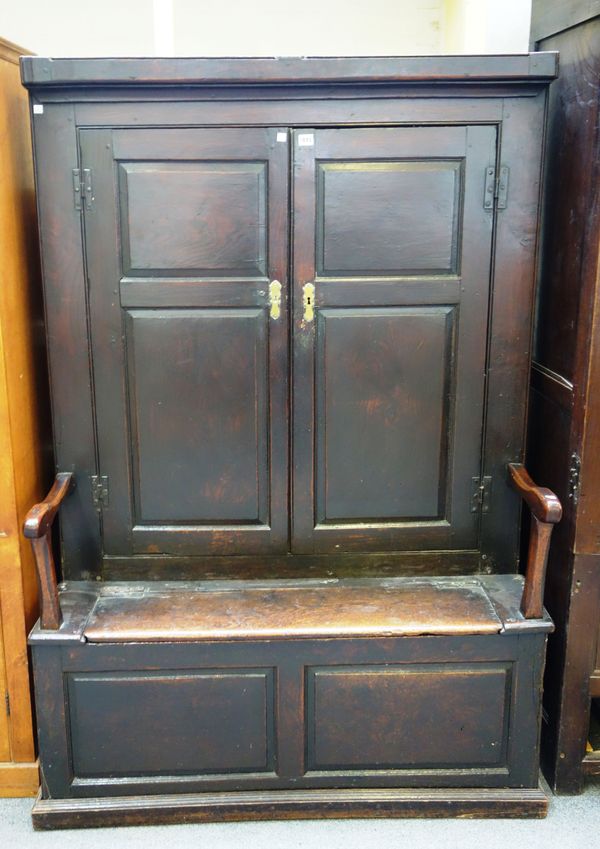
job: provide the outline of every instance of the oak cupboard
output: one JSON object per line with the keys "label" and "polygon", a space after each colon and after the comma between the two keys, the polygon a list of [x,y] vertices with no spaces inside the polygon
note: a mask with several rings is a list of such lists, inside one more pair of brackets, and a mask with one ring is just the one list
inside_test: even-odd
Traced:
{"label": "oak cupboard", "polygon": [[32,502],[42,497],[47,487],[49,466],[47,461],[49,442],[47,410],[43,401],[46,370],[41,316],[42,312],[29,120],[27,96],[20,83],[19,56],[28,52],[0,38],[0,796],[35,795],[39,785],[33,729],[27,635],[38,615],[36,580],[32,551],[21,535],[21,525]]}
{"label": "oak cupboard", "polygon": [[[55,486],[28,516],[24,529],[36,552],[42,595],[41,620],[32,633],[42,777],[33,820],[38,828],[130,822],[285,816],[544,815],[546,800],[538,785],[538,742],[544,645],[552,624],[542,606],[546,551],[562,508],[553,493],[534,484],[523,465],[538,204],[547,86],[557,73],[555,53],[509,57],[315,59],[23,60],[22,75],[32,101],[57,469]],[[520,495],[534,515],[526,581],[518,574]],[[56,565],[48,536],[60,505],[61,557]]]}

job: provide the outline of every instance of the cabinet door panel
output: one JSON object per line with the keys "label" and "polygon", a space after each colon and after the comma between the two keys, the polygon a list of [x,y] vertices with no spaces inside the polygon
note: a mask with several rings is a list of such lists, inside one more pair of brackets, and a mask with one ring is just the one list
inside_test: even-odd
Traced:
{"label": "cabinet door panel", "polygon": [[[131,419],[135,428],[134,499],[137,508],[136,525],[167,521],[206,522],[241,522],[266,524],[268,518],[267,441],[266,324],[264,310],[141,310],[128,312],[126,327],[129,355],[129,394],[132,406]],[[144,367],[150,360],[156,363],[151,370]]]}
{"label": "cabinet door panel", "polygon": [[266,191],[267,163],[182,162],[178,163],[130,163],[120,164],[119,173],[123,246],[123,273],[138,275],[152,272],[170,276],[175,273],[203,276],[235,276],[243,278],[253,275],[266,276]]}
{"label": "cabinet door panel", "polygon": [[324,524],[351,519],[367,521],[374,516],[381,520],[420,518],[444,521],[446,436],[450,390],[454,308],[433,306],[422,308],[404,307],[323,309],[318,314],[316,363],[317,459],[317,523]]}
{"label": "cabinet door panel", "polygon": [[[317,275],[367,276],[449,273],[456,272],[460,202],[461,165],[459,161],[440,162],[426,161],[331,162],[317,163]],[[398,238],[398,234],[410,232],[410,238]]]}
{"label": "cabinet door panel", "polygon": [[[104,553],[190,554],[283,551],[287,549],[287,317],[286,300],[287,232],[287,144],[275,142],[276,129],[168,130],[82,130],[82,161],[94,172],[95,207],[85,213],[96,402],[99,473],[109,478],[109,502],[103,506]],[[281,281],[282,302],[279,317],[269,315],[269,285],[272,278]]]}
{"label": "cabinet door panel", "polygon": [[[492,215],[483,208],[484,168],[495,162],[497,133],[493,127],[458,127],[304,130],[296,135],[294,149],[294,424],[293,550],[312,551],[477,548],[479,516],[471,511],[472,480],[480,475],[490,269]],[[305,312],[306,296],[314,298],[315,319]]]}

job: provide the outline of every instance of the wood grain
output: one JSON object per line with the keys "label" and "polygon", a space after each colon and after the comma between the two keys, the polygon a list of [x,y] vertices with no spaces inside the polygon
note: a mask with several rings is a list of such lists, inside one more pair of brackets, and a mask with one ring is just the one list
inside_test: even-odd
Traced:
{"label": "wood grain", "polygon": [[85,638],[92,643],[142,639],[152,641],[230,639],[292,639],[300,637],[355,635],[370,636],[387,635],[499,633],[501,624],[477,579],[389,580],[369,582],[323,582],[321,586],[298,585],[289,587],[272,585],[268,588],[215,589],[204,592],[171,589],[153,590],[150,584],[139,593],[119,595],[118,588],[109,596],[101,596],[85,629]]}
{"label": "wood grain", "polygon": [[69,472],[57,473],[54,484],[45,499],[31,508],[24,521],[24,536],[30,539],[35,559],[39,593],[41,626],[46,629],[57,630],[62,621],[57,588],[57,573],[54,561],[51,533],[52,523],[61,504],[73,485],[73,475]]}
{"label": "wood grain", "polygon": [[347,58],[342,57],[258,59],[113,59],[108,63],[101,59],[61,60],[36,57],[22,60],[22,77],[25,85],[47,86],[68,85],[72,86],[108,84],[180,84],[192,81],[196,84],[232,83],[243,84],[262,83],[311,82],[328,83],[337,82],[448,81],[463,79],[473,83],[499,80],[528,81],[554,78],[557,68],[557,54],[533,55],[489,56],[383,57]]}
{"label": "wood grain", "polygon": [[395,789],[391,790],[327,790],[254,792],[135,797],[124,799],[45,800],[38,797],[33,810],[33,823],[36,830],[89,827],[114,827],[185,822],[227,822],[253,820],[362,818],[369,817],[428,818],[543,818],[547,815],[548,799],[542,788],[505,790],[491,789],[436,790]]}
{"label": "wood grain", "polygon": [[39,775],[39,768],[36,760],[30,763],[26,762],[22,763],[0,764],[0,798],[15,797],[35,797],[38,793],[40,784]]}
{"label": "wood grain", "polygon": [[3,716],[0,734],[0,794],[17,792],[7,760],[23,764],[23,774],[32,769],[35,758],[26,636],[37,616],[37,591],[33,556],[29,544],[22,538],[21,527],[27,509],[42,496],[47,484],[49,451],[49,430],[43,349],[43,328],[30,131],[27,97],[19,82],[18,56],[27,51],[0,39],[0,351],[0,574],[1,619],[0,650],[6,660],[4,686],[0,686],[0,698],[8,694],[11,707],[10,720],[6,724],[4,708],[0,709]]}

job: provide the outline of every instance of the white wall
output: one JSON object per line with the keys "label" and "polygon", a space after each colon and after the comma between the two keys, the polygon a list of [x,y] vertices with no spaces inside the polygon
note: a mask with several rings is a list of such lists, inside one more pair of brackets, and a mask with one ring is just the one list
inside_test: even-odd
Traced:
{"label": "white wall", "polygon": [[0,0],[0,35],[44,56],[230,55],[376,55],[450,53],[522,52],[527,49],[531,0],[357,0],[175,0]]}
{"label": "white wall", "polygon": [[446,0],[444,7],[444,34],[443,53],[516,53],[528,51],[531,11],[531,0]]}

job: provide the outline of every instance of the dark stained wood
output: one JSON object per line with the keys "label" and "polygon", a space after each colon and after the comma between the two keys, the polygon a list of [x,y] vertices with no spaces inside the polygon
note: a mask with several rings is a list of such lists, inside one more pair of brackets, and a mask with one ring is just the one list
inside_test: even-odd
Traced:
{"label": "dark stained wood", "polygon": [[[40,758],[40,777],[41,791],[45,798],[56,798],[61,796],[64,787],[70,783],[72,776],[69,753],[69,738],[65,700],[61,647],[59,645],[41,644],[32,654],[36,700],[37,739],[40,753],[45,753]],[[41,632],[48,634],[53,634],[58,632]]]}
{"label": "dark stained wood", "polygon": [[533,515],[530,530],[529,547],[526,568],[526,581],[521,606],[524,617],[536,619],[543,615],[543,600],[545,585],[546,568],[551,535],[553,528],[552,524],[542,522]]}
{"label": "dark stained wood", "polygon": [[45,499],[31,508],[25,519],[23,532],[25,536],[31,540],[35,561],[39,592],[40,612],[40,620],[42,628],[52,630],[58,629],[62,621],[57,588],[57,578],[52,547],[51,531],[52,523],[61,504],[73,486],[73,475],[69,471],[57,474],[54,484]]}
{"label": "dark stained wood", "polygon": [[239,588],[222,589],[210,586],[194,591],[147,586],[131,594],[125,589],[120,595],[118,587],[109,595],[101,595],[84,630],[84,637],[91,642],[111,642],[143,639],[152,641],[268,638],[293,639],[306,636],[451,634],[472,633],[499,633],[501,623],[477,578],[467,579],[400,579],[348,582],[321,582],[316,586],[306,583],[253,588],[252,583]]}
{"label": "dark stained wood", "polygon": [[[451,763],[491,767],[504,766],[507,754],[504,747],[509,706],[509,668],[502,664],[488,666],[478,664],[471,668],[464,664],[450,664],[441,669],[431,669],[426,666],[398,670],[386,666],[311,670],[308,677],[307,722],[309,728],[307,764],[309,770],[329,771],[343,769],[397,769],[406,764],[431,768],[446,767]],[[445,706],[436,716],[429,712],[431,703]],[[378,717],[380,721],[365,723],[365,716]],[[400,730],[397,717],[402,717]]]}
{"label": "dark stained wood", "polygon": [[[128,276],[166,276],[234,277],[267,276],[266,186],[267,168],[265,162],[205,162],[136,162],[120,162],[118,179],[121,198],[121,237],[123,241],[123,275]],[[137,144],[135,154],[138,159],[143,152],[141,140],[139,150]],[[127,156],[116,146],[115,155]],[[202,205],[198,206],[198,198],[207,198]]]}
{"label": "dark stained wood", "polygon": [[[81,639],[99,602],[104,599],[109,608],[111,602],[124,603],[128,611],[136,615],[132,600],[155,596],[153,603],[165,609],[177,594],[189,599],[194,615],[190,618],[201,617],[196,609],[208,601],[208,608],[215,607],[211,597],[216,593],[218,598],[227,592],[233,604],[232,614],[240,598],[245,599],[238,607],[238,613],[246,608],[248,621],[261,628],[258,616],[249,610],[248,593],[260,592],[277,598],[277,594],[286,591],[291,599],[280,598],[278,602],[280,610],[286,604],[292,610],[291,597],[300,602],[305,591],[317,592],[334,588],[343,600],[362,599],[369,589],[379,589],[380,598],[385,591],[419,602],[426,598],[446,598],[446,605],[440,615],[460,634],[467,624],[452,615],[452,601],[459,601],[454,607],[454,612],[466,612],[473,603],[490,627],[495,623],[497,631],[550,632],[554,626],[547,613],[539,620],[526,620],[519,609],[525,578],[521,575],[487,575],[435,578],[372,579],[368,578],[338,580],[306,578],[265,580],[254,577],[248,580],[214,579],[210,580],[172,581],[147,580],[139,581],[66,582],[59,586],[63,623],[58,632],[40,631],[39,622],[31,632],[31,642],[53,643]],[[404,608],[398,615],[397,627],[404,626],[423,617],[417,610]],[[140,626],[139,636],[152,634],[152,623],[146,619]],[[344,617],[358,619],[350,605],[343,613]],[[298,608],[292,615],[300,623],[303,611]],[[426,625],[432,628],[433,612]],[[313,615],[304,610],[305,618]],[[229,636],[235,635],[232,627]]]}
{"label": "dark stained wood", "polygon": [[[254,793],[442,788],[457,813],[506,808],[494,792],[514,788],[508,810],[540,813],[537,785],[542,667],[550,618],[526,619],[518,609],[524,585],[518,571],[518,498],[509,487],[506,465],[523,459],[539,171],[546,84],[557,68],[554,57],[321,60],[60,60],[22,66],[41,116],[69,115],[67,154],[39,157],[49,169],[55,157],[73,194],[71,168],[91,168],[93,206],[66,214],[63,187],[57,226],[47,205],[56,179],[39,170],[50,264],[48,309],[59,444],[66,426],[76,448],[64,468],[73,470],[84,490],[76,549],[65,555],[65,578],[113,574],[121,583],[66,581],[60,592],[65,621],[56,632],[35,628],[29,638],[39,671],[38,706],[43,715],[44,800],[113,799],[153,795],[155,813],[174,795],[224,793],[212,815],[233,816],[228,799],[263,814],[278,807],[273,795],[262,809]],[[484,205],[486,171],[503,162],[512,168],[507,209]],[[98,505],[96,524],[86,521],[91,473],[108,476],[108,498]],[[285,813],[314,811],[306,797],[289,795]],[[305,580],[314,575],[355,574],[359,580]],[[439,814],[440,796],[426,797],[421,811]],[[392,799],[387,810],[415,812],[406,799]],[[65,392],[74,356],[76,403]],[[501,576],[448,577],[463,571],[508,572]],[[90,803],[79,823],[91,822],[103,803]],[[492,475],[491,489],[481,499],[482,475]],[[50,145],[39,123],[35,147]],[[272,280],[282,303],[269,303]],[[183,576],[210,580],[175,584]],[[60,258],[71,263],[60,280]]]}
{"label": "dark stained wood", "polygon": [[289,554],[260,557],[246,555],[230,556],[137,556],[134,561],[123,557],[105,557],[103,563],[103,578],[107,580],[200,580],[226,578],[240,579],[338,578],[452,575],[470,575],[481,571],[480,553],[476,551],[456,551],[448,558],[447,552],[410,552],[347,553],[312,555]]}
{"label": "dark stained wood", "polygon": [[[147,697],[134,736],[144,750],[157,751],[155,714],[161,714],[167,702],[180,703],[175,712],[202,711],[202,702],[195,699],[199,676],[219,677],[271,668],[286,669],[285,681],[294,680],[295,686],[285,691],[286,699],[299,699],[278,710],[275,742],[276,762],[286,764],[284,772],[211,772],[210,747],[206,751],[206,762],[196,744],[197,724],[180,725],[178,735],[197,756],[191,772],[187,768],[144,774],[134,771],[120,772],[117,780],[110,774],[57,774],[54,797],[75,798],[153,793],[331,787],[350,786],[477,787],[535,786],[541,676],[541,654],[545,633],[363,639],[228,641],[185,643],[87,643],[67,642],[62,644],[64,693],[53,706],[47,702],[47,714],[58,740],[63,733],[71,737],[70,764],[88,764],[93,771],[92,753],[100,747],[102,738],[84,733],[97,714],[96,704],[112,697],[111,708],[98,722],[102,728],[111,727],[111,740],[132,722],[128,699],[120,699],[119,689],[138,685]],[[402,728],[420,723],[423,729],[434,727],[440,705],[432,702],[417,719],[389,707],[383,688],[379,702],[365,694],[339,713],[340,724],[346,711],[363,716],[363,768],[310,769],[303,756],[308,740],[320,731],[314,726],[310,692],[301,685],[315,672],[344,675],[354,670],[386,670],[406,705],[427,679],[433,689],[445,692],[444,707],[458,721],[463,713],[465,733],[483,735],[490,749],[496,741],[501,753],[496,764],[459,762],[444,749],[437,753],[435,770],[423,759],[416,764],[402,760],[389,769],[370,762],[368,753],[380,734],[398,740],[406,739]],[[478,685],[469,675],[486,670],[511,670],[494,711],[506,710],[511,723],[471,718],[469,701]],[[72,679],[92,679],[96,697],[79,703],[66,720],[63,709]],[[222,736],[228,728],[215,717],[211,722],[225,751],[231,751],[229,741]],[[139,745],[129,749],[124,738],[120,741],[130,765],[140,762]],[[320,715],[329,735],[336,718]],[[41,644],[42,634],[35,637],[35,647],[60,648]],[[502,728],[501,740],[496,740],[493,724]],[[235,707],[233,703],[223,712],[225,718]],[[165,733],[170,736],[170,722],[165,720]],[[111,772],[120,769],[116,760]]]}
{"label": "dark stained wood", "polygon": [[52,524],[62,502],[73,486],[73,475],[69,472],[61,472],[56,475],[55,481],[50,491],[43,501],[33,506],[28,513],[25,519],[23,531],[25,536],[29,539],[35,539],[47,537],[51,528]]}
{"label": "dark stained wood", "polygon": [[532,390],[537,392],[561,408],[568,410],[573,404],[573,384],[567,379],[536,362],[533,362],[531,375],[532,381]]}
{"label": "dark stained wood", "polygon": [[[530,336],[533,305],[538,219],[537,211],[541,186],[542,155],[538,142],[544,137],[546,99],[539,94],[534,104],[512,99],[504,101],[501,160],[510,167],[510,207],[498,212],[496,234],[494,308],[491,320],[487,384],[487,404],[488,430],[486,434],[483,474],[492,478],[488,512],[481,515],[481,548],[487,560],[496,560],[498,570],[511,556],[512,545],[518,544],[518,531],[521,506],[519,499],[508,489],[494,484],[494,480],[505,479],[507,463],[523,461],[527,420],[527,395],[531,359]],[[489,422],[502,420],[502,429],[489,428]],[[511,528],[517,536],[512,537]]]}
{"label": "dark stained wood", "polygon": [[530,509],[532,515],[524,592],[521,604],[521,610],[526,618],[539,619],[543,614],[543,598],[548,554],[553,525],[560,521],[562,514],[562,507],[556,495],[550,489],[535,485],[523,464],[509,464],[509,471],[512,483]]}
{"label": "dark stained wood", "polygon": [[[317,435],[317,476],[315,498],[316,518],[318,525],[373,521],[380,522],[446,518],[446,498],[448,407],[454,388],[451,383],[450,363],[454,354],[456,307],[323,308],[318,311],[316,365],[316,416],[322,429]],[[401,382],[393,376],[402,375]]]}
{"label": "dark stained wood", "polygon": [[418,817],[439,818],[543,818],[547,814],[548,798],[541,788],[463,790],[457,789],[429,790],[401,789],[385,790],[353,789],[244,792],[228,794],[181,794],[159,797],[132,797],[125,799],[80,799],[76,800],[36,799],[32,815],[34,828],[39,831],[61,828],[138,826],[190,822],[227,822],[251,820],[307,819],[385,817],[412,818]]}
{"label": "dark stained wood", "polygon": [[[550,90],[545,192],[543,210],[539,301],[536,326],[528,463],[534,477],[544,480],[557,492],[566,514],[553,535],[549,556],[546,604],[557,626],[550,639],[545,684],[545,724],[543,738],[543,758],[546,775],[555,792],[576,793],[583,789],[585,753],[590,711],[590,679],[595,663],[591,634],[597,633],[600,621],[600,508],[597,495],[600,488],[600,380],[598,346],[600,339],[598,269],[600,222],[600,160],[598,142],[600,59],[600,7],[597,2],[534,2],[533,6],[532,38],[540,50],[560,49],[561,74]],[[573,489],[573,467],[579,466],[579,486]]]}
{"label": "dark stained wood", "polygon": [[[267,321],[264,309],[146,309],[126,311],[125,324],[129,348],[130,402],[135,425],[136,455],[133,498],[136,504],[135,531],[150,538],[143,548],[156,542],[156,532],[150,525],[184,522],[193,526],[199,518],[208,525],[228,524],[238,522],[268,524],[268,387],[266,383]],[[158,364],[150,371],[145,367],[155,356]],[[222,339],[231,340],[223,351]]]}
{"label": "dark stained wood", "polygon": [[512,464],[508,466],[513,485],[527,504],[532,513],[541,523],[554,524],[560,521],[562,517],[562,506],[556,495],[548,488],[539,486],[534,483],[526,469],[522,464]]}
{"label": "dark stained wood", "polygon": [[536,48],[536,43],[544,40],[551,36],[585,22],[600,14],[600,0],[553,0],[549,2],[534,2],[532,6],[532,15],[530,37],[532,44],[532,49]]}
{"label": "dark stained wood", "polygon": [[[241,672],[222,671],[180,672],[77,673],[70,676],[68,700],[72,730],[73,770],[78,777],[133,775],[269,772],[274,770],[273,670],[252,669]],[[192,734],[182,733],[182,729],[194,729]]]}
{"label": "dark stained wood", "polygon": [[[372,91],[361,91],[360,100],[347,99],[352,88],[339,88],[334,99],[322,91],[309,93],[314,99],[295,103],[291,98],[293,88],[285,91],[290,100],[243,102],[238,91],[236,102],[227,101],[227,93],[219,94],[225,99],[208,102],[198,100],[194,103],[176,102],[164,92],[156,92],[144,100],[141,92],[138,102],[119,103],[91,103],[95,96],[93,86],[79,91],[77,97],[88,102],[79,103],[75,108],[82,126],[115,123],[120,125],[143,124],[207,124],[272,122],[275,117],[281,117],[283,125],[304,126],[307,118],[316,118],[319,123],[331,124],[332,120],[345,121],[348,114],[362,114],[366,123],[403,122],[413,124],[419,121],[463,124],[467,121],[494,123],[502,119],[502,112],[498,107],[509,90],[527,102],[525,112],[534,107],[535,122],[542,113],[543,101],[539,84],[531,88],[482,89],[474,99],[458,98],[461,83],[457,81],[458,88],[432,88],[429,97],[415,98],[413,90],[406,84],[395,89],[389,85],[375,98]],[[154,286],[149,278],[130,276],[121,278],[121,305],[128,309],[148,309],[159,306],[173,308],[211,308],[216,302],[228,308],[240,305],[244,284],[223,280],[191,289],[185,276],[170,277],[168,289]],[[517,546],[516,503],[508,488],[502,485],[492,485],[491,499],[495,508],[482,518],[484,553],[482,567],[494,571],[515,567]],[[489,398],[493,405],[497,396],[501,402],[494,409],[499,422],[491,431],[500,434],[496,440],[484,439],[485,462],[492,472],[504,478],[506,462],[518,458],[522,453],[523,434],[513,416],[506,420],[507,433],[504,438],[500,432],[505,425],[504,406],[507,396],[512,394],[515,370],[513,362],[510,368],[493,367],[490,386],[496,386],[497,375],[503,378]],[[421,282],[407,279],[400,292],[369,278],[369,288],[365,287],[364,305],[387,306],[411,305],[417,297],[422,304],[435,303],[436,298],[452,302],[461,294],[456,280],[440,278],[437,292],[424,292]],[[327,287],[321,287],[322,306],[352,306],[352,294],[345,282],[328,279]],[[520,314],[519,308],[527,309],[528,285],[522,274],[506,300],[516,312],[505,325],[507,335]],[[140,533],[138,561],[130,559],[123,562],[123,569],[131,574],[136,563],[156,564],[158,568],[168,568],[169,562],[166,555],[159,566],[159,556],[153,552],[151,561],[146,560],[145,548],[154,544],[146,539],[148,532],[145,527]],[[497,260],[497,271],[504,287],[511,278],[508,267],[516,255],[533,257],[533,244],[519,245],[504,253],[501,261]],[[93,429],[87,427],[82,403],[77,415],[82,427],[78,437],[81,446],[87,444],[86,468],[93,473],[96,461],[93,448],[94,436]],[[516,151],[522,126],[507,113],[503,134],[503,144],[512,145]],[[198,557],[192,535],[182,533],[170,555]],[[526,179],[522,178],[510,190],[524,196],[530,221],[535,218],[530,189]],[[77,562],[85,564],[88,574],[102,569],[98,554],[90,551],[89,556],[78,557]],[[229,532],[214,536],[215,554],[220,556],[233,544]],[[78,544],[88,544],[98,537],[84,521]],[[108,515],[124,515],[122,500],[113,497],[112,502],[103,512]],[[276,445],[273,441],[273,455],[279,459],[286,450],[285,436],[281,431]],[[76,496],[88,504],[90,489],[85,474]],[[250,297],[246,288],[247,306],[262,306],[257,289]],[[344,544],[331,538],[330,553],[335,556],[343,550]],[[66,577],[73,577],[69,564],[70,553],[63,553],[63,569]],[[153,131],[138,130],[133,137],[151,140]],[[170,532],[156,543],[159,549],[174,539]],[[66,369],[69,359],[58,346],[57,355]],[[60,104],[47,101],[46,114],[50,114]],[[108,149],[99,140],[98,152],[103,149],[107,161],[111,158]],[[425,538],[431,532],[426,529],[418,546],[428,549]],[[45,97],[54,89],[43,87],[35,95]],[[281,348],[285,347],[285,332],[281,326],[279,337]],[[257,546],[262,548],[261,535],[252,533],[248,539],[257,539]],[[119,135],[113,132],[113,143],[126,137],[128,130]],[[358,538],[351,543],[358,551],[365,546]],[[386,547],[384,558],[394,556],[394,549]],[[496,302],[503,303],[504,294],[500,291],[495,295]],[[109,185],[108,181],[96,189],[101,195]],[[253,96],[264,96],[265,89],[257,88]],[[112,545],[118,545],[115,535],[112,531],[109,535]],[[114,101],[118,101],[118,94],[113,91],[109,97]],[[265,575],[270,567],[269,560],[264,560]],[[452,93],[452,97],[440,98],[440,93]],[[76,397],[86,398],[83,387]],[[501,515],[514,518],[501,522]],[[519,415],[524,416],[524,405],[520,406]],[[278,562],[274,559],[271,566],[277,570]],[[125,148],[118,149],[125,156],[129,156]],[[188,574],[195,568],[190,560]],[[183,145],[189,151],[190,143],[183,141]],[[345,537],[352,533],[344,526]],[[86,130],[82,129],[81,134],[85,141]],[[234,561],[229,561],[228,570],[232,568]],[[177,135],[186,136],[187,129]],[[480,188],[478,180],[477,193],[479,198]],[[203,90],[198,88],[198,98]],[[535,137],[535,127],[530,136]],[[85,362],[82,356],[77,362]],[[102,404],[102,410],[110,410]],[[391,529],[392,537],[397,529]],[[243,578],[243,570],[237,575]],[[415,529],[415,540],[419,532]],[[90,241],[89,250],[94,248]]]}
{"label": "dark stained wood", "polygon": [[[84,131],[82,145],[83,161],[96,175],[95,205],[107,213],[86,218],[100,469],[110,480],[110,500],[103,510],[103,550],[108,554],[252,554],[287,550],[287,478],[287,133],[279,129],[221,129]],[[278,319],[269,316],[269,287],[272,279],[282,283],[282,304]],[[105,343],[108,334],[116,342],[108,348]]]}
{"label": "dark stained wood", "polygon": [[[110,98],[93,99],[94,89],[87,88],[79,92],[75,110],[78,126],[162,125],[188,127],[192,125],[222,127],[233,123],[261,127],[267,125],[301,127],[344,125],[349,115],[359,111],[365,124],[385,125],[439,122],[446,124],[484,122],[493,124],[502,120],[502,104],[507,92],[488,87],[475,98],[459,98],[460,90],[448,93],[448,97],[440,98],[438,89],[427,92],[401,85],[390,92],[387,85],[375,94],[371,88],[361,93],[353,86],[336,89],[336,98],[327,97],[323,92],[306,92],[304,86],[299,90],[303,103],[293,103],[294,88],[285,91],[286,97],[282,99],[266,99],[263,87],[256,90],[254,99],[247,99],[248,92],[222,90],[219,97],[199,101],[199,88],[192,100],[186,101],[184,90],[179,92],[180,100],[175,101],[171,98],[158,98],[121,101],[118,94],[127,95],[126,90],[112,90]],[[46,99],[52,90],[36,90],[36,97]],[[534,92],[523,90],[523,96],[529,98],[538,92],[537,86]],[[270,95],[282,98],[282,91]]]}
{"label": "dark stained wood", "polygon": [[32,118],[40,244],[42,257],[45,315],[56,470],[72,470],[76,484],[72,495],[63,505],[60,524],[62,576],[83,578],[97,574],[101,563],[99,514],[93,505],[90,476],[96,474],[92,394],[86,300],[80,214],[74,207],[71,170],[78,165],[78,148],[72,104],[56,104]]}
{"label": "dark stained wood", "polygon": [[[476,544],[479,518],[466,495],[481,467],[484,390],[478,377],[485,368],[485,342],[492,218],[481,203],[481,176],[496,157],[496,132],[490,127],[415,128],[299,131],[295,133],[294,229],[294,499],[292,548],[294,552],[472,547]],[[304,320],[303,287],[314,280],[316,320]],[[454,283],[453,298],[444,284],[446,277]],[[303,136],[314,139],[312,145],[302,145]]]}
{"label": "dark stained wood", "polygon": [[22,78],[25,85],[43,86],[48,85],[86,86],[115,83],[119,85],[162,84],[195,84],[226,83],[246,84],[257,83],[314,82],[325,83],[340,82],[445,81],[466,80],[470,82],[502,80],[522,81],[552,79],[557,73],[557,54],[518,56],[488,56],[382,57],[355,58],[333,57],[314,58],[190,59],[111,59],[110,64],[101,59],[60,60],[37,57],[24,57],[21,62]]}

